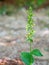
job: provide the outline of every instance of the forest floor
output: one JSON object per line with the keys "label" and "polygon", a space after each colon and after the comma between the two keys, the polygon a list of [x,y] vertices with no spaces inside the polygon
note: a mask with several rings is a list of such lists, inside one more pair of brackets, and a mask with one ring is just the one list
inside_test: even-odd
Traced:
{"label": "forest floor", "polygon": [[[29,51],[29,45],[26,41],[26,36],[25,38],[26,34],[25,28],[27,21],[27,14],[25,8],[24,8],[18,12],[17,15],[11,16],[4,15],[6,16],[0,16],[0,58],[5,58],[5,57],[13,59],[17,57],[19,58],[20,56],[20,52],[23,51]],[[40,49],[44,56],[41,58],[39,59],[49,59],[49,15],[45,15],[48,14],[49,8],[48,10],[44,10],[43,8],[43,10],[36,12],[34,12],[35,14],[34,18],[33,16],[36,26],[34,28],[36,32],[35,35],[34,39],[34,43],[32,44],[32,48],[39,48]]]}

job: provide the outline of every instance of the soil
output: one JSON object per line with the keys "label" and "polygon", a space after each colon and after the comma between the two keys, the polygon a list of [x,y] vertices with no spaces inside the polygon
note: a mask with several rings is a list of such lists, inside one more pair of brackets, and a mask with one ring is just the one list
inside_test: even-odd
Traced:
{"label": "soil", "polygon": [[4,59],[0,59],[0,65],[24,65],[24,63],[20,60],[22,59],[17,58],[12,60],[7,58],[2,58]]}

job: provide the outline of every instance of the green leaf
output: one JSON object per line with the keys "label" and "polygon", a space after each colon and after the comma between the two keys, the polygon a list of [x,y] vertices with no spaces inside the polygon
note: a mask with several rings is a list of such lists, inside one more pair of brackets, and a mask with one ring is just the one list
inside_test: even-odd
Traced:
{"label": "green leaf", "polygon": [[35,50],[31,51],[31,54],[37,56],[43,56],[39,49],[33,49]]}
{"label": "green leaf", "polygon": [[29,65],[33,63],[34,61],[34,59],[32,55],[28,52],[22,52],[21,54],[21,58],[23,62],[27,65]]}

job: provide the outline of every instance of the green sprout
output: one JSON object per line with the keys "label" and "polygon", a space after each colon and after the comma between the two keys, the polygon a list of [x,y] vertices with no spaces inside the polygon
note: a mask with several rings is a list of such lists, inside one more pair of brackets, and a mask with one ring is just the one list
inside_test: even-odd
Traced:
{"label": "green sprout", "polygon": [[28,52],[21,52],[21,56],[20,54],[22,60],[25,64],[26,65],[32,65],[34,62],[34,58],[35,60],[34,56],[43,56],[39,50],[40,49],[33,49],[32,51],[32,44],[34,39],[33,38],[35,34],[34,26],[35,24],[34,25],[34,20],[32,19],[33,15],[32,11],[33,13],[32,8],[33,7],[29,7],[28,12],[27,22],[26,29],[27,33],[26,38],[30,45],[30,51]]}

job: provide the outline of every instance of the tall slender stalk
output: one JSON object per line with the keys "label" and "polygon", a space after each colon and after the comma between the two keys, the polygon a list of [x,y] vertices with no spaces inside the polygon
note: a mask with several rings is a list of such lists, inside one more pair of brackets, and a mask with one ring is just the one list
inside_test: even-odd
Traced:
{"label": "tall slender stalk", "polygon": [[32,8],[33,7],[29,7],[28,12],[28,18],[26,28],[27,33],[27,37],[26,37],[30,45],[30,53],[32,49],[33,36],[34,36],[34,31],[33,26],[34,28],[34,22],[32,18],[33,17]]}
{"label": "tall slender stalk", "polygon": [[[33,15],[32,11],[32,7],[29,7],[28,12],[28,17],[26,29],[27,33],[27,39],[29,43],[30,47],[30,54],[32,50],[33,37],[34,33],[34,28],[33,30],[34,25],[34,21],[32,19]],[[32,58],[30,57],[31,62],[32,61]],[[32,65],[31,63],[29,64]]]}

